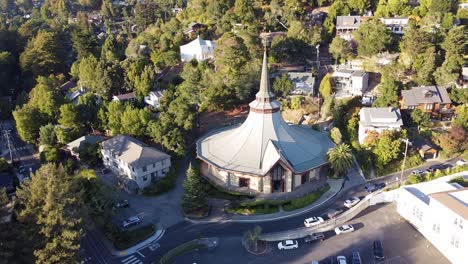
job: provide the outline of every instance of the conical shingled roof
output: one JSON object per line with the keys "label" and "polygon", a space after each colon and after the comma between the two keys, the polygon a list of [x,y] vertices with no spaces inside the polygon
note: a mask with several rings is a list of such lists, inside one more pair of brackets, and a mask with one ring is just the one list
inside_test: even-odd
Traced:
{"label": "conical shingled roof", "polygon": [[231,126],[220,130],[216,130],[197,140],[197,153],[199,158],[223,170],[233,171],[259,175],[266,175],[276,163],[280,160],[294,172],[299,173],[305,172],[326,163],[326,152],[334,146],[327,135],[313,130],[306,126],[288,125],[283,119],[279,111],[280,105],[270,88],[267,61],[267,54],[265,50],[263,61],[262,73],[259,91],[256,95],[256,99],[249,104],[250,108],[249,115],[241,126]]}

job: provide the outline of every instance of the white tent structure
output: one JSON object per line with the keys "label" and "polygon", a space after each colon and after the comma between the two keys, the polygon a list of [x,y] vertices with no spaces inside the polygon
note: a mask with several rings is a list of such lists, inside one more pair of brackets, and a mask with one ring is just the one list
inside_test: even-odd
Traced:
{"label": "white tent structure", "polygon": [[248,117],[241,126],[232,126],[209,133],[197,141],[197,154],[202,163],[201,169],[204,176],[210,177],[228,187],[246,187],[255,191],[264,193],[281,192],[290,192],[304,183],[320,179],[320,168],[327,163],[326,156],[327,151],[334,146],[327,135],[313,130],[306,126],[288,125],[283,119],[280,112],[280,104],[270,89],[266,51],[265,51],[259,92],[256,95],[256,99],[249,104],[250,110]]}
{"label": "white tent structure", "polygon": [[201,61],[214,58],[214,53],[215,45],[212,41],[208,40],[202,40],[199,35],[196,39],[185,45],[180,46],[181,61],[184,62],[190,61],[195,58],[197,61]]}

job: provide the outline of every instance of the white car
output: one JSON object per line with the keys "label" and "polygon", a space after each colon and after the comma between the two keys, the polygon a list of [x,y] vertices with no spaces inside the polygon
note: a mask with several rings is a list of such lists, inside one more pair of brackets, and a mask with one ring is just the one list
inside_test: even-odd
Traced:
{"label": "white car", "polygon": [[461,159],[456,162],[456,166],[463,166],[467,164],[467,162],[463,159]]}
{"label": "white car", "polygon": [[344,202],[344,205],[345,207],[350,208],[354,206],[358,203],[359,203],[360,199],[361,198],[356,197],[352,197],[348,199]]}
{"label": "white car", "polygon": [[286,240],[278,243],[278,248],[279,250],[290,249],[297,249],[298,247],[298,241],[296,240]]}
{"label": "white car", "polygon": [[337,263],[340,264],[347,264],[347,261],[345,256],[337,256]]}
{"label": "white car", "polygon": [[335,232],[337,235],[347,233],[349,233],[354,231],[354,227],[351,225],[345,225],[335,228]]}
{"label": "white car", "polygon": [[310,227],[320,224],[324,222],[324,219],[321,217],[312,217],[308,218],[304,220],[304,224],[306,227]]}
{"label": "white car", "polygon": [[418,169],[414,170],[411,172],[411,174],[416,175],[420,175],[425,173],[425,171]]}
{"label": "white car", "polygon": [[138,216],[133,216],[135,217],[131,217],[126,220],[125,219],[122,223],[122,227],[124,228],[127,228],[131,226],[140,224],[141,222],[141,218]]}

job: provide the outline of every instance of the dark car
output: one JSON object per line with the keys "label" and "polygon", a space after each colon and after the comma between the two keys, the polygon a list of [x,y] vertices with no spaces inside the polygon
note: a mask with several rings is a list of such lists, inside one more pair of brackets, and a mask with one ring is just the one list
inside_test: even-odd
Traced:
{"label": "dark car", "polygon": [[373,254],[375,259],[378,260],[383,260],[384,258],[383,248],[382,244],[380,240],[377,240],[373,242]]}
{"label": "dark car", "polygon": [[324,234],[320,232],[318,233],[314,233],[305,237],[304,240],[304,242],[309,243],[311,243],[315,241],[319,240],[323,241],[325,238]]}
{"label": "dark car", "polygon": [[321,264],[334,264],[335,262],[335,258],[333,257],[328,257],[324,259],[319,262]]}
{"label": "dark car", "polygon": [[437,165],[433,165],[429,167],[427,171],[430,172],[434,172],[438,170],[444,170],[445,168],[445,166],[441,164],[435,164]]}
{"label": "dark car", "polygon": [[362,262],[362,260],[359,252],[353,252],[352,255],[352,259],[351,264],[361,264]]}
{"label": "dark car", "polygon": [[378,190],[382,189],[386,187],[386,183],[384,182],[380,182],[382,183],[377,183],[376,186],[377,191]]}

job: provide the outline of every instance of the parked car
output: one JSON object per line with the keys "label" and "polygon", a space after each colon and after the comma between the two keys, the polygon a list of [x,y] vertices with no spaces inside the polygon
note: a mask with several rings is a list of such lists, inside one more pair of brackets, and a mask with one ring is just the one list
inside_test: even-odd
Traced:
{"label": "parked car", "polygon": [[340,264],[347,264],[347,261],[345,256],[337,256],[337,263]]}
{"label": "parked car", "polygon": [[350,233],[354,231],[354,227],[351,225],[342,225],[342,226],[335,228],[335,232],[337,235],[341,234]]}
{"label": "parked car", "polygon": [[352,253],[352,259],[351,264],[362,264],[362,260],[359,252],[356,251]]}
{"label": "parked car", "polygon": [[328,257],[320,261],[320,264],[334,264],[335,262],[335,258],[333,257]]}
{"label": "parked car", "polygon": [[383,260],[384,258],[383,248],[382,244],[380,240],[377,240],[373,242],[373,254],[375,259],[378,260]]}
{"label": "parked car", "polygon": [[297,240],[285,240],[278,243],[278,248],[279,250],[290,249],[297,249],[299,244]]}
{"label": "parked car", "polygon": [[354,206],[358,203],[359,203],[360,199],[361,198],[356,197],[352,197],[348,199],[344,202],[344,205],[345,207],[350,208]]}
{"label": "parked car", "polygon": [[327,215],[328,218],[330,219],[334,218],[339,214],[343,212],[343,210],[341,209],[331,209]]}
{"label": "parked car", "polygon": [[313,242],[319,240],[323,241],[325,239],[325,235],[323,233],[319,232],[320,233],[314,233],[305,237],[304,240],[304,242],[308,243],[312,243]]}
{"label": "parked car", "polygon": [[103,168],[101,171],[102,174],[106,174],[110,173],[110,169],[106,168]]}
{"label": "parked car", "polygon": [[427,171],[430,172],[434,172],[438,170],[442,170],[446,168],[441,164],[435,164],[437,165],[433,165],[429,167]]}
{"label": "parked car", "polygon": [[415,169],[417,170],[414,170],[410,173],[413,175],[419,175],[424,174],[424,171],[419,169]]}
{"label": "parked car", "polygon": [[128,200],[121,200],[117,202],[116,205],[117,208],[125,208],[129,207],[129,203]]}
{"label": "parked car", "polygon": [[371,183],[367,184],[366,184],[364,188],[365,190],[366,191],[370,193],[376,191],[377,189],[376,185]]}
{"label": "parked car", "polygon": [[384,182],[380,182],[382,183],[378,183],[376,184],[377,190],[384,189],[386,187],[386,183]]}
{"label": "parked car", "polygon": [[125,219],[122,223],[122,227],[124,228],[127,228],[131,226],[140,224],[141,222],[141,218],[138,216],[133,216],[135,217],[131,217],[126,220]]}
{"label": "parked car", "polygon": [[463,166],[467,164],[467,162],[463,159],[458,160],[455,164],[457,165],[455,166]]}
{"label": "parked car", "polygon": [[320,224],[324,222],[324,219],[321,217],[312,217],[308,218],[304,220],[304,224],[306,227],[310,227]]}

